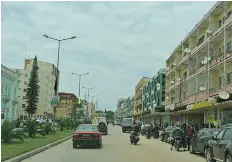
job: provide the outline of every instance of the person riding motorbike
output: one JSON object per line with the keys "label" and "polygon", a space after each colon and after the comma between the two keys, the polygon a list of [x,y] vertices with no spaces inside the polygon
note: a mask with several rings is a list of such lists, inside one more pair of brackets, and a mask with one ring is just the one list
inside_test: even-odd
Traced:
{"label": "person riding motorbike", "polygon": [[177,138],[181,138],[182,144],[185,152],[186,145],[185,147],[186,144],[185,139],[186,139],[184,131],[178,126],[177,125],[177,129],[175,129],[172,133],[171,145],[171,149],[170,149],[171,151],[173,147]]}

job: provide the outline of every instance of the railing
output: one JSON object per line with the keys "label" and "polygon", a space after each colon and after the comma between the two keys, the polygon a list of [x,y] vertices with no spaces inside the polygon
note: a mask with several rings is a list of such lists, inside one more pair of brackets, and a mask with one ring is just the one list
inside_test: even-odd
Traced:
{"label": "railing", "polygon": [[202,92],[200,92],[196,94],[196,99],[197,101],[202,100],[206,98],[208,98],[208,92],[206,91]]}
{"label": "railing", "polygon": [[191,94],[188,98],[188,102],[190,102],[190,103],[195,101],[196,99],[196,95],[194,93],[192,96]]}
{"label": "railing", "polygon": [[226,91],[230,91],[228,92],[232,91],[232,82],[226,85]]}

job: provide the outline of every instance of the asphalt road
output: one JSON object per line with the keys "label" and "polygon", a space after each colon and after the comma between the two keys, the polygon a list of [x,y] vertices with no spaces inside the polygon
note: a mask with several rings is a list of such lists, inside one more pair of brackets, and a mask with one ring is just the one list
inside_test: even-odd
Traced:
{"label": "asphalt road", "polygon": [[70,140],[67,141],[50,149],[43,152],[23,161],[24,162],[42,162],[40,161],[47,162],[47,161],[54,162],[188,162],[205,162],[204,157],[197,155],[193,155],[186,151],[182,151],[178,152],[174,150],[170,150],[170,145],[160,141],[159,139],[146,139],[145,137],[141,137],[141,139],[137,145],[131,145],[129,142],[129,133],[122,133],[119,126],[115,126],[109,125],[109,135],[103,137],[103,148],[99,149],[91,147],[74,149],[72,147],[72,141]]}

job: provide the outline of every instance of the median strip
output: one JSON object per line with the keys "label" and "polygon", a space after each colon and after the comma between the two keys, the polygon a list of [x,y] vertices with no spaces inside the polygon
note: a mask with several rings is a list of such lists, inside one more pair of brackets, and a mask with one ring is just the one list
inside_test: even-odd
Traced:
{"label": "median strip", "polygon": [[19,140],[13,140],[12,144],[2,144],[2,161],[5,160],[8,162],[18,162],[28,158],[37,154],[43,151],[61,143],[71,138],[72,136],[73,131],[69,130],[65,131],[57,131],[56,134],[52,135],[48,135],[44,137],[42,136],[37,136],[34,138],[27,138],[23,143],[18,141]]}

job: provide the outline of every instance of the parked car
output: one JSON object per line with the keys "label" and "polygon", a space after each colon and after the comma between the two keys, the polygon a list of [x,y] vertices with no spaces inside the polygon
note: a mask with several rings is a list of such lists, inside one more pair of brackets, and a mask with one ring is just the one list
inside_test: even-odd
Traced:
{"label": "parked car", "polygon": [[205,149],[207,145],[208,147],[208,141],[212,139],[216,132],[216,135],[220,130],[221,129],[213,128],[203,128],[193,135],[191,142],[190,149],[190,153],[194,154],[195,152],[199,152],[204,154],[205,153]]}
{"label": "parked car", "polygon": [[173,131],[174,130],[178,127],[175,126],[169,126],[161,133],[160,138],[161,141],[165,141],[169,143],[170,142],[170,138],[171,134]]}
{"label": "parked car", "polygon": [[209,162],[214,162],[218,161],[225,162],[232,162],[232,126],[228,126],[223,129],[216,135],[212,138],[214,139],[208,141],[208,145],[206,150],[205,153],[206,161]]}
{"label": "parked car", "polygon": [[101,148],[102,144],[102,138],[101,133],[100,133],[97,125],[89,124],[81,124],[77,127],[76,131],[73,134],[72,143],[73,141],[73,148],[77,148],[77,145],[94,145],[98,147],[99,148]]}

